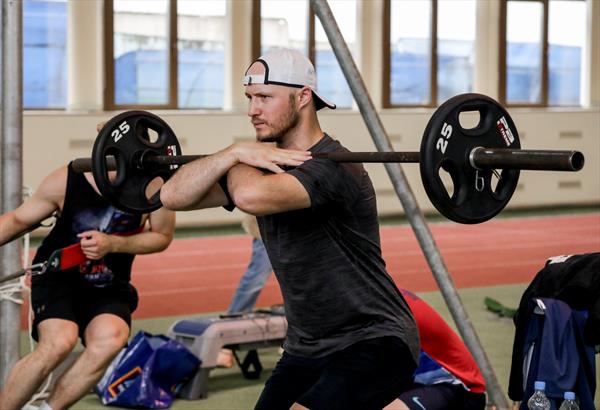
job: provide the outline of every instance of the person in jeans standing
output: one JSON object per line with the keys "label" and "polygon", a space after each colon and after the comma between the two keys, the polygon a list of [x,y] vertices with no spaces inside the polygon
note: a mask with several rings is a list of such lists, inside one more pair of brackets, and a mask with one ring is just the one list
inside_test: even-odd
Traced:
{"label": "person in jeans standing", "polygon": [[251,312],[255,305],[258,297],[273,270],[263,243],[260,236],[260,232],[258,228],[256,217],[252,215],[246,214],[242,221],[242,226],[245,232],[253,238],[252,243],[252,253],[250,261],[244,273],[240,279],[236,292],[227,311],[228,314],[235,314]]}
{"label": "person in jeans standing", "polygon": [[[258,228],[256,217],[252,215],[245,214],[242,220],[242,226],[245,232],[252,237],[252,252],[250,261],[245,271],[240,279],[238,286],[227,311],[226,315],[237,315],[251,312],[254,307],[262,289],[266,283],[273,270],[265,248],[260,236],[260,232]],[[229,349],[221,349],[218,356],[217,361],[217,366],[227,368],[232,367],[234,362],[233,351]]]}

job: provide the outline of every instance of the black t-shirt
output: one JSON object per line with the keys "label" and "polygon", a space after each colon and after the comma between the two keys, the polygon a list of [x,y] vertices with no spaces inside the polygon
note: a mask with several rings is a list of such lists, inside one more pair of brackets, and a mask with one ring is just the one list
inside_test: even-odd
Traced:
{"label": "black t-shirt", "polygon": [[[303,356],[323,356],[337,351],[362,340],[385,336],[397,336],[405,342],[417,360],[419,350],[417,329],[410,310],[386,269],[381,253],[375,193],[370,179],[362,164],[344,164],[322,159],[312,159],[286,172],[297,178],[309,194],[311,201],[311,208],[258,217],[261,235],[283,294],[286,315],[289,325],[284,348],[291,354]],[[326,135],[309,151],[316,152],[347,151],[338,142]]]}
{"label": "black t-shirt", "polygon": [[[142,216],[130,214],[116,209],[104,198],[96,192],[86,179],[84,174],[74,172],[69,163],[65,196],[62,210],[54,226],[37,251],[33,263],[45,262],[55,250],[64,248],[80,242],[77,234],[90,230],[96,230],[109,234],[126,235],[139,231]],[[123,253],[111,253],[99,260],[87,260],[80,265],[63,272],[51,273],[32,277],[33,283],[54,282],[59,282],[89,286],[102,287],[117,283],[129,283],[132,265],[135,255]]]}

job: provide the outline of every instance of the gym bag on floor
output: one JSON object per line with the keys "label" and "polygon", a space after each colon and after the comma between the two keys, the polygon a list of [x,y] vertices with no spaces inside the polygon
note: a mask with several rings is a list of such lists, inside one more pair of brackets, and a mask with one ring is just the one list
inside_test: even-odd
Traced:
{"label": "gym bag on floor", "polygon": [[182,344],[163,335],[152,335],[141,330],[133,338],[129,344],[113,361],[96,387],[96,391],[104,405],[118,406],[136,408],[165,409],[170,407],[177,391],[184,383],[188,377],[193,375],[200,363],[199,359],[194,355]]}

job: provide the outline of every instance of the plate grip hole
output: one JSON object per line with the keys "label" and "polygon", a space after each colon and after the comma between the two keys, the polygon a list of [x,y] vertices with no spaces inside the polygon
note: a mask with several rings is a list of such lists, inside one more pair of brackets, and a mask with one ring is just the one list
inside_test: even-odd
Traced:
{"label": "plate grip hole", "polygon": [[481,114],[479,110],[471,110],[467,111],[461,111],[459,114],[459,123],[462,129],[467,130],[471,130],[476,128],[480,125],[481,119]]}

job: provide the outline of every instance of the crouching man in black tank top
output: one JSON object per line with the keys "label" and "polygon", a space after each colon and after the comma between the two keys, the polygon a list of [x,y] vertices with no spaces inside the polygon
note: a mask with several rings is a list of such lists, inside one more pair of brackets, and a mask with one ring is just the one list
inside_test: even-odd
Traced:
{"label": "crouching man in black tank top", "polygon": [[165,206],[177,210],[223,206],[230,210],[235,206],[248,213],[256,215],[262,238],[282,292],[288,324],[283,355],[267,382],[255,408],[264,410],[293,408],[361,410],[381,409],[410,387],[419,352],[418,332],[409,307],[387,271],[381,252],[375,193],[370,179],[362,164],[344,164],[324,159],[311,159],[311,153],[347,151],[343,146],[321,130],[316,111],[322,107],[336,108],[315,91],[315,71],[309,60],[299,52],[291,50],[275,50],[255,61],[246,72],[244,82],[249,114],[258,142],[236,143],[217,153],[185,165],[162,187],[161,198]]}
{"label": "crouching man in black tank top", "polygon": [[50,396],[40,409],[66,409],[91,390],[115,356],[125,345],[129,337],[131,314],[137,307],[138,297],[135,289],[130,283],[131,267],[135,254],[144,254],[162,251],[171,243],[176,218],[173,212],[162,208],[148,215],[133,215],[116,210],[99,194],[91,175],[74,173],[70,165],[55,171],[45,178],[34,195],[15,210],[0,216],[0,246],[39,225],[43,220],[54,214],[58,215],[55,225],[35,254],[34,263],[45,262],[54,251],[80,245],[80,256],[75,266],[65,270],[32,277],[32,308],[34,312],[32,335],[38,342],[35,350],[17,362],[10,372],[0,396],[0,410],[20,410],[50,373],[69,355],[80,337],[86,349],[57,382]]}

